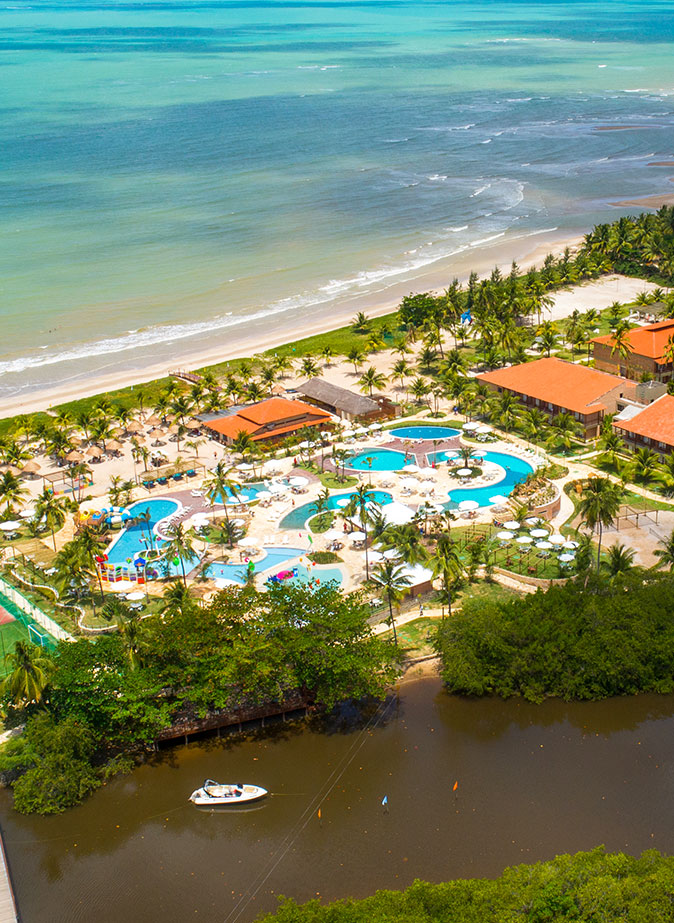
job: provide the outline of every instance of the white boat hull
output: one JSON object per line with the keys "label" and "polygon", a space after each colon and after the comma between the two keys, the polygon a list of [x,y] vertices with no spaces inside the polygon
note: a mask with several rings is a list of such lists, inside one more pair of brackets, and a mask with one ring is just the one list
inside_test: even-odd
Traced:
{"label": "white boat hull", "polygon": [[194,791],[190,797],[190,801],[196,805],[201,806],[230,805],[238,805],[259,800],[268,794],[267,790],[259,786],[248,784],[220,784],[207,779],[202,787]]}

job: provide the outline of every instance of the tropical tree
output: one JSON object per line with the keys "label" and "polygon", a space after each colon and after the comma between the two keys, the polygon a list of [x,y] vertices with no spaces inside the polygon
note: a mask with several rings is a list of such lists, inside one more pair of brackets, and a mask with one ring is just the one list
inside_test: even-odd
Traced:
{"label": "tropical tree", "polygon": [[654,566],[657,568],[674,568],[674,529],[670,534],[659,542],[659,547],[652,552],[658,559],[658,563]]}
{"label": "tropical tree", "polygon": [[366,334],[370,332],[372,328],[372,321],[362,312],[358,312],[352,323],[353,332],[360,334]]}
{"label": "tropical tree", "polygon": [[358,371],[364,360],[364,352],[358,347],[354,346],[349,351],[346,357],[349,362],[353,365],[355,374],[358,374]]}
{"label": "tropical tree", "polygon": [[320,374],[320,368],[313,356],[305,356],[301,362],[301,368],[302,374],[308,377],[314,377]]}
{"label": "tropical tree", "polygon": [[196,555],[192,539],[187,532],[183,524],[179,522],[169,527],[167,531],[169,536],[168,540],[162,547],[164,558],[167,563],[173,560],[178,560],[181,565],[183,584],[186,588],[186,577],[185,562],[191,562],[195,559]]}
{"label": "tropical tree", "polygon": [[597,528],[598,536],[598,542],[596,564],[597,572],[600,568],[602,535],[604,528],[609,527],[614,523],[620,508],[624,491],[621,487],[605,477],[591,477],[583,487],[578,508],[579,513],[586,527],[592,532]]}
{"label": "tropical tree", "polygon": [[24,706],[34,703],[41,704],[54,666],[51,657],[44,652],[41,648],[27,641],[17,641],[13,651],[6,655],[5,662],[9,664],[10,672],[2,683],[3,694],[7,695],[15,705]]}
{"label": "tropical tree", "polygon": [[406,575],[404,566],[392,560],[385,560],[376,566],[373,575],[376,580],[386,592],[389,610],[389,617],[388,622],[392,629],[393,633],[394,645],[398,645],[397,633],[393,611],[393,602],[399,600],[402,596],[405,588],[411,584],[410,578]]}
{"label": "tropical tree", "polygon": [[[226,522],[229,523],[228,500],[231,497],[238,500],[241,484],[231,476],[232,468],[227,466],[221,459],[212,470],[212,476],[203,484],[204,494],[213,506],[218,502],[223,504]],[[230,541],[230,548],[233,548],[233,541]]]}
{"label": "tropical tree", "polygon": [[360,389],[364,392],[367,391],[371,397],[375,388],[379,389],[383,388],[386,382],[386,376],[374,367],[370,366],[363,374],[359,380]]}
{"label": "tropical tree", "polygon": [[361,483],[356,487],[351,499],[354,506],[358,514],[361,528],[365,536],[365,540],[364,544],[365,550],[366,579],[369,580],[368,527],[371,517],[371,509],[373,505],[378,505],[372,496],[370,486]]}
{"label": "tropical tree", "polygon": [[400,555],[402,559],[411,565],[424,564],[428,561],[428,552],[422,541],[422,537],[417,526],[412,523],[389,526],[380,538],[380,545],[386,550],[396,550]]}
{"label": "tropical tree", "polygon": [[38,495],[36,503],[35,522],[44,524],[51,533],[55,552],[56,550],[55,531],[63,526],[66,517],[65,498],[59,498],[49,489],[46,488]]}
{"label": "tropical tree", "polygon": [[639,479],[645,481],[651,481],[657,474],[660,461],[658,454],[653,450],[647,447],[641,447],[634,452],[633,459],[633,466],[634,476]]}
{"label": "tropical tree", "polygon": [[574,417],[571,413],[565,412],[560,412],[554,416],[550,422],[546,444],[550,449],[562,448],[565,452],[569,452],[573,446],[574,440],[578,438],[582,431],[582,426]]}
{"label": "tropical tree", "polygon": [[26,496],[27,491],[16,476],[10,471],[4,471],[0,477],[0,501],[5,503],[5,508],[7,513]]}
{"label": "tropical tree", "polygon": [[606,573],[612,582],[630,573],[635,567],[634,563],[635,551],[627,547],[623,544],[617,544],[609,547],[606,559],[602,563],[602,568]]}
{"label": "tropical tree", "polygon": [[432,561],[432,566],[434,577],[441,577],[444,590],[448,616],[452,611],[452,601],[454,589],[464,572],[464,568],[458,550],[458,543],[448,535],[444,534],[439,537]]}

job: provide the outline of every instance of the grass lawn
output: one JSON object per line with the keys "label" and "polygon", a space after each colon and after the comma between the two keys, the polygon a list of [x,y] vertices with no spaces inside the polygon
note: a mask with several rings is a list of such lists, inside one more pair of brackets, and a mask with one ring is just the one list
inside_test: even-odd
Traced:
{"label": "grass lawn", "polygon": [[554,579],[569,575],[572,571],[560,570],[556,555],[551,552],[547,554],[535,548],[533,543],[529,545],[520,545],[513,539],[502,543],[495,539],[495,535],[500,529],[487,524],[477,524],[466,527],[452,528],[451,534],[461,544],[459,553],[464,565],[468,566],[471,560],[471,549],[478,547],[486,537],[494,538],[494,549],[491,556],[492,565],[517,574],[543,579]]}
{"label": "grass lawn", "polygon": [[358,477],[354,476],[348,476],[342,478],[331,472],[318,472],[318,476],[322,485],[331,490],[339,490],[355,486],[358,482]]}
{"label": "grass lawn", "polygon": [[[399,647],[409,659],[427,656],[435,653],[431,641],[433,635],[440,621],[440,618],[432,618],[424,616],[400,626],[396,625]],[[391,631],[387,631],[380,636],[393,641],[393,635]]]}

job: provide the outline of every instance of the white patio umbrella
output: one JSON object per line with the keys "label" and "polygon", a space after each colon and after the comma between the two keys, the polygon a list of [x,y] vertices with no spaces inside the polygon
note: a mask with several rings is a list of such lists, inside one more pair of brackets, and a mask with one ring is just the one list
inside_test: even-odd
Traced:
{"label": "white patio umbrella", "polygon": [[448,460],[452,460],[456,459],[460,457],[460,454],[456,451],[448,451],[443,453],[444,457]]}
{"label": "white patio umbrella", "polygon": [[331,529],[323,533],[323,538],[328,541],[334,541],[338,540],[342,538],[344,533],[342,531],[335,529]]}
{"label": "white patio umbrella", "polygon": [[336,501],[336,503],[337,507],[342,508],[346,507],[350,502],[350,498],[343,498]]}
{"label": "white patio umbrella", "polygon": [[462,425],[462,429],[468,431],[473,431],[477,429],[479,425],[478,423],[472,422],[467,422]]}
{"label": "white patio umbrella", "polygon": [[283,494],[287,489],[285,485],[271,483],[267,488],[268,492],[273,495]]}
{"label": "white patio umbrella", "polygon": [[535,526],[542,522],[541,518],[540,517],[532,516],[534,517],[529,517],[524,520],[524,522],[528,525]]}
{"label": "white patio umbrella", "polygon": [[497,494],[489,498],[489,502],[495,505],[502,505],[508,503],[508,498],[502,495]]}
{"label": "white patio umbrella", "polygon": [[354,531],[347,536],[353,541],[358,542],[366,540],[366,534],[361,531]]}
{"label": "white patio umbrella", "polygon": [[400,480],[400,485],[403,487],[412,488],[418,486],[416,480],[412,478],[406,477],[402,477]]}
{"label": "white patio umbrella", "polygon": [[488,425],[484,424],[477,426],[476,432],[480,434],[488,434],[492,432],[492,428]]}
{"label": "white patio umbrella", "polygon": [[520,527],[520,523],[515,520],[511,520],[504,523],[504,527],[509,530],[518,530]]}
{"label": "white patio umbrella", "polygon": [[312,447],[312,443],[308,441],[303,441],[298,444],[298,448],[304,450],[306,450]]}
{"label": "white patio umbrella", "polygon": [[479,503],[474,500],[464,500],[459,502],[458,507],[459,511],[470,511],[479,508]]}
{"label": "white patio umbrella", "polygon": [[520,535],[516,540],[517,543],[524,545],[533,543],[533,539],[529,536],[525,535]]}
{"label": "white patio umbrella", "polygon": [[35,515],[35,509],[33,508],[31,509],[26,509],[22,510],[19,514],[20,518],[26,520],[33,518]]}
{"label": "white patio umbrella", "polygon": [[402,470],[396,473],[411,474],[416,474],[420,472],[419,466],[414,463],[411,463],[404,466]]}
{"label": "white patio umbrella", "polygon": [[367,429],[361,426],[362,427],[358,427],[353,431],[355,435],[366,435],[368,431]]}
{"label": "white patio umbrella", "polygon": [[227,505],[236,505],[245,503],[250,500],[250,495],[244,494],[240,494],[236,497],[229,497],[227,501]]}
{"label": "white patio umbrella", "polygon": [[554,545],[560,546],[564,544],[566,540],[561,534],[556,534],[549,536],[548,540]]}
{"label": "white patio umbrella", "polygon": [[578,542],[574,541],[565,541],[562,547],[565,549],[570,550],[574,550],[578,548]]}
{"label": "white patio umbrella", "polygon": [[385,551],[384,550],[383,555],[387,560],[391,560],[399,558],[401,556],[400,553],[397,549],[389,549]]}
{"label": "white patio umbrella", "polygon": [[369,426],[369,430],[377,431],[382,429],[383,428],[381,423],[374,423]]}
{"label": "white patio umbrella", "polygon": [[144,600],[145,594],[141,591],[136,590],[132,592],[127,595],[127,600],[132,602],[137,601]]}
{"label": "white patio umbrella", "polygon": [[542,550],[548,550],[554,547],[549,541],[542,540],[535,543],[535,547]]}
{"label": "white patio umbrella", "polygon": [[303,476],[293,476],[288,479],[289,485],[295,487],[300,487],[305,486],[309,483],[309,479]]}
{"label": "white patio umbrella", "polygon": [[540,528],[533,528],[530,533],[534,538],[539,538],[543,539],[548,537],[549,533],[548,530]]}
{"label": "white patio umbrella", "polygon": [[240,471],[249,471],[253,470],[254,466],[252,464],[243,462],[244,463],[237,464],[236,469]]}
{"label": "white patio umbrella", "polygon": [[469,468],[461,468],[457,470],[457,472],[458,476],[462,477],[466,477],[472,475],[472,470]]}
{"label": "white patio umbrella", "polygon": [[258,541],[251,537],[245,537],[241,539],[236,543],[242,547],[255,547],[258,545]]}
{"label": "white patio umbrella", "polygon": [[515,537],[515,533],[505,530],[503,530],[496,533],[496,538],[503,541],[510,540]]}
{"label": "white patio umbrella", "polygon": [[8,532],[20,528],[22,524],[20,520],[8,520],[0,523],[0,530]]}
{"label": "white patio umbrella", "polygon": [[264,489],[257,492],[257,499],[270,499],[272,496],[272,492],[266,489]]}
{"label": "white patio umbrella", "polygon": [[369,559],[370,563],[379,563],[386,559],[383,553],[372,549],[369,553]]}
{"label": "white patio umbrella", "polygon": [[575,556],[569,553],[565,553],[558,556],[558,560],[563,563],[569,563],[575,560]]}

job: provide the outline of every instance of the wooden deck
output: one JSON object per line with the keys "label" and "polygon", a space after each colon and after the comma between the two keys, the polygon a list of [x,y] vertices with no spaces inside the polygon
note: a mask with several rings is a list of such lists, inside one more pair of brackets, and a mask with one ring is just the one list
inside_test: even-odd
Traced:
{"label": "wooden deck", "polygon": [[19,919],[16,907],[11,880],[10,880],[2,836],[0,833],[0,923],[18,923]]}

